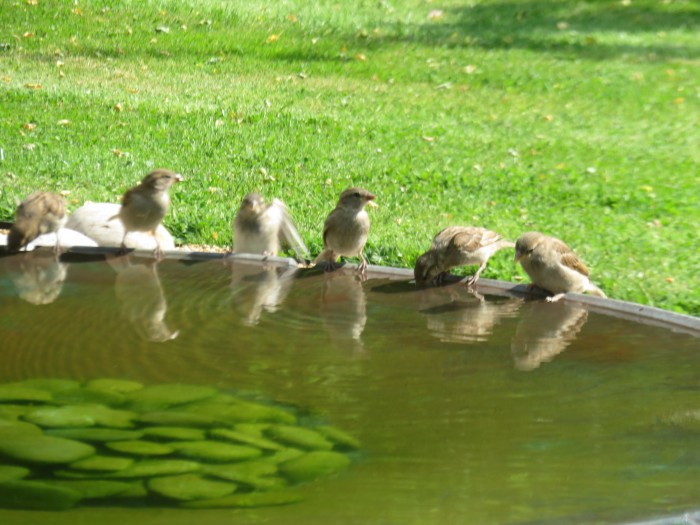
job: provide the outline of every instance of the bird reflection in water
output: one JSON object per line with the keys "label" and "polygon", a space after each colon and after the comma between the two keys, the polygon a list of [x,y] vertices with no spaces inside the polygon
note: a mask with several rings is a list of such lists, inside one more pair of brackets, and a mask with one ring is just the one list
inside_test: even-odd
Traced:
{"label": "bird reflection in water", "polygon": [[495,326],[504,318],[515,317],[523,301],[516,298],[497,300],[486,300],[480,293],[466,291],[462,287],[448,286],[421,290],[420,311],[426,317],[428,329],[432,336],[445,343],[474,343],[486,341],[493,332]]}
{"label": "bird reflection in water", "polygon": [[361,280],[349,269],[342,269],[334,272],[325,274],[322,289],[320,315],[324,327],[333,341],[339,346],[346,346],[350,342],[353,350],[360,351],[364,349],[361,337],[367,321],[366,306],[366,297]]}
{"label": "bird reflection in water", "polygon": [[587,320],[588,312],[585,308],[567,302],[557,303],[542,301],[533,301],[528,303],[522,315],[511,343],[511,350],[516,368],[525,371],[530,371],[539,367],[542,363],[551,361],[555,357],[566,349],[575,339]]}
{"label": "bird reflection in water", "polygon": [[52,251],[40,248],[33,251],[18,254],[5,258],[5,264],[9,275],[20,298],[29,303],[37,305],[44,305],[52,303],[60,296],[67,273],[67,265],[61,262],[56,254]]}
{"label": "bird reflection in water", "polygon": [[171,330],[166,323],[167,304],[157,271],[157,263],[153,261],[146,263],[131,263],[129,256],[109,257],[108,262],[117,272],[115,283],[115,294],[123,316],[129,321],[138,336],[143,339],[154,342],[163,342],[175,339],[179,334],[179,330]]}
{"label": "bird reflection in water", "polygon": [[231,268],[231,298],[236,308],[240,312],[242,322],[250,327],[258,324],[264,311],[272,314],[278,310],[286,298],[292,286],[298,268],[276,265],[269,263],[260,264],[257,260],[253,261],[239,260],[233,260],[227,262]]}

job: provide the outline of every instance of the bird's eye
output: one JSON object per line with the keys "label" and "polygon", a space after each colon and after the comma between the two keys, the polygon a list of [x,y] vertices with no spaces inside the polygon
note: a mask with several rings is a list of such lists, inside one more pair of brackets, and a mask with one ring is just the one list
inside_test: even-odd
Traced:
{"label": "bird's eye", "polygon": [[356,192],[352,195],[355,197],[359,197],[357,198],[361,197],[361,196],[360,192]]}

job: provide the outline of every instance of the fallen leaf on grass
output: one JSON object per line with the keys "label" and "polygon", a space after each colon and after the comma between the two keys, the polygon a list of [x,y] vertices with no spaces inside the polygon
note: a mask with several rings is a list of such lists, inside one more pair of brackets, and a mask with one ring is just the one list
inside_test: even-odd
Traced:
{"label": "fallen leaf on grass", "polygon": [[361,53],[357,53],[355,57],[356,57],[357,60],[362,61],[366,61],[367,59],[366,55],[365,55]]}
{"label": "fallen leaf on grass", "polygon": [[38,126],[34,123],[29,122],[22,125],[23,128],[30,131],[34,130],[34,129]]}
{"label": "fallen leaf on grass", "polygon": [[117,103],[113,106],[113,110],[117,112],[122,112],[123,110],[124,109],[122,104],[121,103]]}
{"label": "fallen leaf on grass", "polygon": [[57,124],[62,126],[66,126],[71,124],[71,121],[66,119],[62,119],[58,121]]}
{"label": "fallen leaf on grass", "polygon": [[26,88],[31,89],[41,89],[43,88],[42,84],[38,83],[26,83],[25,86]]}
{"label": "fallen leaf on grass", "polygon": [[278,41],[280,37],[280,34],[272,34],[266,39],[266,43],[268,44],[273,43]]}
{"label": "fallen leaf on grass", "polygon": [[430,20],[435,21],[442,19],[444,15],[444,11],[437,9],[433,10],[431,10],[428,14],[427,18]]}

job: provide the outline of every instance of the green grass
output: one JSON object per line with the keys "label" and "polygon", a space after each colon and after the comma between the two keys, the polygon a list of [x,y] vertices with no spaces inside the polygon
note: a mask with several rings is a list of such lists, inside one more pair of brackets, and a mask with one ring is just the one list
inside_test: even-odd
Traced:
{"label": "green grass", "polygon": [[[471,0],[383,0],[344,2],[286,0],[280,2],[88,0],[76,2],[4,0],[0,14],[0,145],[5,159],[0,162],[0,219],[11,220],[16,202],[33,189],[68,190],[72,210],[86,201],[115,201],[153,167],[169,167],[182,173],[188,181],[176,187],[166,225],[180,242],[231,245],[230,222],[243,195],[254,189],[287,201],[313,254],[320,250],[322,222],[343,189],[356,184],[376,193],[381,207],[371,212],[373,223],[366,254],[371,263],[410,267],[438,230],[450,224],[483,225],[512,238],[532,228],[564,239],[590,267],[593,279],[612,297],[700,315],[700,266],[698,255],[700,201],[700,6],[691,0],[589,0]],[[495,256],[483,276],[507,280],[523,279],[523,271],[512,264],[512,251]]]}

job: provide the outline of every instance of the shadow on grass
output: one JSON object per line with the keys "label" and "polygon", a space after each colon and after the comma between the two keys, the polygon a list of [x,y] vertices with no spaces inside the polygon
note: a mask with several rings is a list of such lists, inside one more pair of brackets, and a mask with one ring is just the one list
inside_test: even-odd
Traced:
{"label": "shadow on grass", "polygon": [[[577,58],[600,60],[636,55],[643,60],[659,60],[671,58],[694,59],[700,57],[700,45],[680,45],[664,42],[664,32],[684,30],[691,34],[700,31],[700,4],[682,1],[667,4],[657,0],[637,0],[625,6],[620,0],[599,2],[538,0],[534,1],[505,1],[447,8],[437,20],[430,20],[411,26],[396,26],[388,29],[384,42],[399,41],[434,46],[459,47],[476,47],[488,49],[521,49],[559,54]],[[644,37],[649,44],[601,43],[591,35],[602,33],[613,35],[617,41],[643,33],[656,35]]]}

